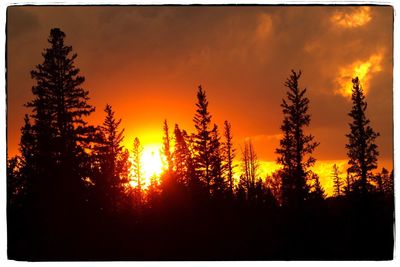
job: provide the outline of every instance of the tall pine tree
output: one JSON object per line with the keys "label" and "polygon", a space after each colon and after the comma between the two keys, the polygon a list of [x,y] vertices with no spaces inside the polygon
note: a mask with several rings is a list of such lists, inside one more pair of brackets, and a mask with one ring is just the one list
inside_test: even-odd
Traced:
{"label": "tall pine tree", "polygon": [[235,155],[235,150],[233,146],[231,125],[228,121],[224,121],[224,138],[225,140],[223,144],[223,170],[225,178],[225,179],[228,183],[229,194],[231,195],[233,194],[234,184],[233,175],[234,173],[233,168],[235,167],[233,162]]}
{"label": "tall pine tree", "polygon": [[358,192],[365,196],[370,189],[371,186],[370,181],[373,177],[372,170],[377,169],[377,158],[379,154],[374,140],[380,135],[370,127],[370,121],[366,116],[367,103],[366,103],[364,94],[358,76],[357,78],[352,79],[353,87],[351,100],[353,105],[349,115],[352,121],[349,125],[350,127],[350,133],[345,136],[348,138],[348,144],[346,144],[347,152],[349,159],[348,163],[350,167],[348,169],[349,173],[354,175],[355,180],[353,185],[355,192]]}
{"label": "tall pine tree", "polygon": [[211,192],[212,177],[211,172],[211,158],[213,152],[211,142],[212,142],[210,125],[211,121],[211,116],[208,110],[208,103],[205,92],[200,85],[197,94],[197,101],[196,105],[197,109],[193,120],[195,124],[195,128],[197,132],[194,135],[194,159],[196,174],[200,180],[206,185],[207,192]]}
{"label": "tall pine tree", "polygon": [[107,104],[104,110],[106,114],[104,122],[99,128],[99,133],[97,143],[94,149],[97,160],[98,168],[98,173],[95,177],[94,181],[96,190],[98,193],[98,200],[102,199],[103,207],[109,210],[115,210],[120,205],[125,193],[125,186],[129,181],[129,173],[130,163],[128,159],[129,154],[126,149],[124,149],[122,145],[124,129],[118,130],[122,119],[116,120],[115,117],[115,113],[110,105]]}
{"label": "tall pine tree", "polygon": [[275,150],[278,155],[277,163],[283,165],[282,174],[282,195],[284,204],[290,206],[301,206],[308,196],[309,189],[306,183],[306,179],[308,172],[308,168],[315,163],[315,158],[312,157],[312,153],[318,145],[314,140],[314,136],[305,134],[304,128],[309,126],[310,122],[310,116],[308,112],[309,106],[309,100],[305,95],[307,89],[300,89],[298,82],[301,76],[301,70],[297,74],[294,70],[284,85],[288,88],[287,95],[287,99],[283,99],[281,106],[283,111],[284,117],[283,123],[281,129],[283,133],[283,137],[280,141],[280,147]]}
{"label": "tall pine tree", "polygon": [[30,73],[35,82],[32,91],[35,98],[26,105],[32,109],[31,119],[33,117],[32,133],[35,139],[35,150],[34,155],[35,159],[34,188],[35,195],[43,200],[40,205],[72,205],[80,205],[84,199],[84,179],[87,174],[86,169],[87,156],[85,148],[93,132],[94,127],[88,127],[85,118],[93,112],[94,108],[88,104],[88,92],[81,87],[85,79],[79,75],[79,69],[75,67],[76,53],[72,53],[72,47],[64,44],[65,33],[57,28],[53,28],[48,39],[50,46],[42,53],[44,60]]}

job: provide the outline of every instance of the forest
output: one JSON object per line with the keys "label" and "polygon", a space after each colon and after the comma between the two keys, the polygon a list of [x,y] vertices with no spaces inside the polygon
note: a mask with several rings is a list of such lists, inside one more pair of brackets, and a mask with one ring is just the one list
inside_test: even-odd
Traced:
{"label": "forest", "polygon": [[336,144],[347,148],[348,167],[344,180],[337,166],[332,166],[333,196],[327,196],[317,174],[310,169],[317,160],[312,154],[320,144],[308,130],[311,123],[309,108],[312,103],[300,85],[301,71],[292,70],[282,87],[282,110],[281,139],[275,151],[280,169],[267,177],[260,177],[257,154],[251,140],[247,140],[242,150],[238,150],[234,137],[234,126],[227,120],[221,127],[213,123],[206,91],[200,86],[194,92],[193,119],[194,133],[188,132],[177,124],[169,125],[167,117],[163,123],[162,149],[163,171],[159,176],[153,175],[149,185],[143,183],[142,146],[139,138],[135,137],[132,152],[123,146],[124,132],[112,106],[108,104],[103,108],[104,120],[101,125],[90,125],[88,118],[96,110],[89,102],[89,92],[83,88],[85,80],[75,62],[77,55],[70,46],[64,43],[65,33],[58,28],[52,28],[48,40],[48,46],[42,54],[44,60],[32,70],[32,100],[25,104],[28,110],[20,132],[19,155],[7,158],[7,225],[8,259],[27,261],[181,260],[393,260],[394,232],[394,172],[384,168],[377,170],[379,151],[375,141],[380,134],[373,129],[367,116],[367,101],[358,76],[352,79],[351,109],[348,113],[348,125],[347,144]]}

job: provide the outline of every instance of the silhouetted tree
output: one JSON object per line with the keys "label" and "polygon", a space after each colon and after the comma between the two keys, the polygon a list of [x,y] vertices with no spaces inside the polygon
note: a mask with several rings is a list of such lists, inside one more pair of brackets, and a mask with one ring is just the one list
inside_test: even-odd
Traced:
{"label": "silhouetted tree", "polygon": [[224,178],[222,174],[222,155],[221,150],[220,139],[217,125],[214,124],[214,126],[210,134],[211,141],[210,144],[210,153],[211,151],[210,160],[210,166],[211,186],[213,195],[220,198],[223,196],[226,191],[226,184]]}
{"label": "silhouetted tree", "polygon": [[334,164],[333,167],[332,178],[333,180],[334,196],[337,197],[341,195],[341,192],[342,182],[339,176],[339,170],[336,164]]}
{"label": "silhouetted tree", "polygon": [[365,99],[364,93],[360,84],[358,77],[352,79],[353,84],[352,97],[352,111],[348,114],[353,121],[349,124],[350,128],[350,133],[345,136],[348,137],[349,142],[346,146],[349,159],[348,163],[350,166],[348,169],[349,172],[355,175],[356,180],[354,189],[364,195],[368,192],[368,187],[370,187],[370,180],[372,177],[372,170],[376,169],[377,165],[377,157],[379,154],[374,140],[379,136],[379,133],[374,132],[370,125],[370,121],[365,114],[367,106]]}
{"label": "silhouetted tree", "polygon": [[206,185],[207,192],[211,193],[211,185],[212,181],[211,170],[211,155],[213,154],[211,142],[211,132],[210,130],[211,116],[208,110],[208,103],[206,95],[201,86],[199,86],[197,96],[197,101],[196,105],[197,109],[193,120],[195,124],[195,128],[197,132],[194,135],[194,159],[196,174],[200,180]]}
{"label": "silhouetted tree", "polygon": [[325,199],[326,195],[324,190],[320,182],[319,177],[316,173],[310,172],[310,178],[312,181],[311,189],[310,194],[308,198],[312,200],[313,201],[321,201]]}
{"label": "silhouetted tree", "polygon": [[171,143],[170,145],[171,140],[169,134],[169,129],[168,125],[167,120],[164,120],[163,129],[164,133],[163,140],[163,155],[165,156],[167,168],[168,172],[172,172],[173,168],[173,161],[171,149]]}
{"label": "silhouetted tree", "polygon": [[229,193],[231,195],[233,194],[234,184],[233,176],[234,172],[233,170],[234,166],[233,162],[235,155],[235,150],[233,146],[232,138],[231,125],[228,121],[224,121],[224,140],[225,138],[223,145],[223,170],[225,179],[228,183]]}
{"label": "silhouetted tree", "polygon": [[174,134],[175,138],[175,146],[173,154],[173,157],[175,169],[179,182],[188,186],[191,186],[197,178],[195,175],[193,159],[187,143],[188,136],[184,130],[180,130],[178,125],[175,124]]}
{"label": "silhouetted tree", "polygon": [[[33,188],[32,184],[38,179],[35,177],[37,164],[36,163],[37,143],[34,134],[32,125],[31,125],[29,116],[26,114],[24,118],[24,125],[21,129],[21,135],[19,147],[20,156],[17,156],[10,159],[8,163],[7,182],[9,186],[8,196],[10,197],[10,204],[17,203],[21,206],[32,204]],[[26,201],[24,198],[31,198]]]}
{"label": "silhouetted tree", "polygon": [[[39,206],[51,204],[55,205],[60,204],[71,206],[81,205],[85,197],[84,192],[84,178],[87,174],[86,170],[87,156],[85,148],[93,131],[93,127],[88,127],[84,118],[93,112],[94,108],[88,104],[88,92],[81,88],[85,78],[79,75],[79,69],[73,65],[78,54],[72,53],[72,47],[64,44],[65,35],[59,28],[55,28],[50,31],[50,36],[48,40],[51,46],[43,51],[44,62],[36,67],[30,74],[36,83],[32,89],[35,98],[26,105],[32,109],[33,123],[32,127],[36,145],[35,152],[36,173],[31,174],[35,177],[35,194],[43,200]],[[49,198],[54,200],[49,202]]]}
{"label": "silhouetted tree", "polygon": [[140,140],[136,137],[134,140],[132,155],[132,170],[133,180],[136,184],[136,188],[135,197],[138,205],[141,205],[142,201],[142,188],[143,184],[142,177],[143,173],[142,166],[141,157],[142,159],[142,153],[143,149],[140,143]]}
{"label": "silhouetted tree", "polygon": [[386,194],[384,195],[389,195],[389,196],[393,194],[394,185],[393,181],[393,177],[392,173],[388,173],[390,172],[385,168],[382,168],[381,172],[375,175],[375,181],[376,181],[379,192]]}
{"label": "silhouetted tree", "polygon": [[15,156],[7,160],[7,205],[9,209],[20,208],[24,203],[24,197],[26,193],[26,184],[27,180],[22,178],[21,171],[21,159],[19,156]]}
{"label": "silhouetted tree", "polygon": [[103,208],[113,210],[122,204],[122,199],[125,195],[125,186],[129,181],[129,172],[130,164],[128,151],[122,147],[124,128],[119,132],[119,128],[122,119],[116,120],[115,117],[115,113],[110,105],[107,104],[104,110],[106,115],[103,125],[100,125],[97,142],[94,148],[94,155],[97,159],[98,169],[98,175],[95,176],[94,182],[98,197],[96,198],[104,200]]}
{"label": "silhouetted tree", "polygon": [[243,176],[247,197],[248,199],[252,199],[254,197],[254,193],[256,181],[258,175],[259,165],[255,151],[252,143],[250,139],[244,143],[244,148],[242,151],[242,168]]}
{"label": "silhouetted tree", "polygon": [[310,115],[308,114],[309,104],[309,100],[305,95],[307,89],[300,89],[298,82],[301,75],[300,70],[297,74],[294,70],[284,85],[288,88],[287,96],[287,100],[283,99],[281,106],[283,110],[284,118],[281,128],[284,137],[280,140],[280,147],[275,150],[278,155],[277,163],[283,165],[282,174],[282,195],[284,203],[289,206],[293,206],[301,205],[307,197],[309,190],[306,183],[307,169],[315,163],[315,159],[311,155],[318,145],[314,140],[314,136],[304,134],[304,128],[310,125]]}
{"label": "silhouetted tree", "polygon": [[347,196],[349,196],[352,191],[352,187],[353,181],[352,177],[348,169],[346,175],[345,185],[343,189],[343,193]]}
{"label": "silhouetted tree", "polygon": [[276,201],[278,205],[281,205],[282,203],[282,190],[281,192],[282,186],[282,170],[277,170],[270,175],[266,177],[265,183],[267,188],[270,190]]}

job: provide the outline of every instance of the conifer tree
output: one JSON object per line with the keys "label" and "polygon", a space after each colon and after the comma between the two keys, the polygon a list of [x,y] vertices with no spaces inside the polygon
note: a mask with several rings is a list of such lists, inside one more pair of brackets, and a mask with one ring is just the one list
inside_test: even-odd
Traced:
{"label": "conifer tree", "polygon": [[195,175],[194,166],[192,157],[187,140],[188,138],[186,131],[180,130],[179,125],[175,124],[174,134],[175,138],[175,146],[173,156],[173,158],[175,169],[174,169],[177,175],[179,182],[188,186],[192,185],[197,178]]}
{"label": "conifer tree", "polygon": [[222,174],[222,159],[220,143],[220,136],[219,138],[218,128],[215,123],[210,135],[211,139],[210,148],[211,153],[210,164],[210,174],[212,178],[211,182],[212,190],[213,195],[217,197],[222,197],[226,190],[226,184],[224,178]]}
{"label": "conifer tree", "polygon": [[311,187],[311,190],[309,198],[312,200],[317,201],[321,201],[325,199],[326,195],[324,190],[320,182],[319,177],[316,173],[310,173],[311,177],[310,177],[313,183]]}
{"label": "conifer tree", "polygon": [[228,183],[229,194],[232,195],[233,193],[234,186],[233,175],[234,174],[233,170],[234,166],[233,162],[235,155],[235,150],[233,146],[232,138],[231,125],[228,121],[224,121],[224,136],[225,140],[223,144],[223,170],[225,179]]}
{"label": "conifer tree", "polygon": [[339,176],[339,170],[336,164],[334,164],[333,167],[332,178],[333,180],[334,196],[337,197],[341,195],[341,192],[342,182]]}
{"label": "conifer tree", "polygon": [[308,172],[308,168],[315,163],[315,158],[312,157],[312,153],[318,145],[314,140],[314,136],[305,134],[304,128],[309,126],[311,118],[308,112],[309,106],[309,100],[305,95],[307,89],[300,89],[298,82],[301,75],[301,70],[297,74],[294,70],[284,85],[288,88],[287,95],[287,99],[283,99],[281,106],[283,111],[284,117],[283,123],[281,129],[283,133],[283,137],[280,141],[280,147],[275,150],[278,155],[277,163],[282,165],[282,196],[285,205],[292,206],[296,206],[301,205],[307,197],[309,190],[305,180]]}
{"label": "conifer tree", "polygon": [[365,196],[371,186],[370,181],[373,176],[371,171],[377,168],[377,158],[379,154],[374,140],[380,135],[370,127],[370,121],[366,116],[367,103],[366,103],[364,94],[358,77],[357,77],[352,80],[353,84],[352,97],[351,97],[353,106],[349,114],[348,114],[352,120],[350,124],[350,133],[345,136],[348,138],[348,144],[346,144],[347,152],[349,159],[348,163],[350,167],[347,169],[350,173],[355,175],[354,190],[355,190]]}
{"label": "conifer tree", "polygon": [[140,143],[140,141],[138,137],[137,136],[134,140],[132,155],[132,162],[133,180],[136,184],[136,200],[139,205],[141,205],[142,201],[142,188],[143,184],[142,177],[143,173],[142,166],[141,157],[142,159],[142,153],[143,149]]}
{"label": "conifer tree", "polygon": [[122,145],[124,129],[118,130],[122,119],[116,120],[115,117],[115,113],[110,105],[107,104],[104,110],[106,115],[104,122],[99,128],[98,138],[97,143],[94,149],[97,160],[99,170],[94,183],[100,198],[103,197],[105,201],[104,205],[107,209],[114,210],[120,204],[119,201],[124,194],[124,186],[129,182],[128,178],[129,174],[129,161],[127,157],[130,154],[124,149]]}
{"label": "conifer tree", "polygon": [[205,91],[199,85],[197,96],[197,101],[196,105],[197,109],[193,120],[195,124],[195,128],[197,132],[194,135],[194,161],[196,173],[197,177],[206,185],[207,192],[211,193],[211,185],[212,181],[211,170],[211,156],[213,152],[211,145],[211,129],[210,131],[211,116],[208,110],[208,103]]}
{"label": "conifer tree", "polygon": [[163,129],[164,133],[163,140],[163,155],[164,155],[166,159],[167,169],[169,173],[171,173],[173,169],[173,162],[171,150],[171,140],[169,134],[169,129],[168,124],[166,119],[164,120]]}
{"label": "conifer tree", "polygon": [[31,117],[33,120],[32,131],[35,141],[35,172],[31,175],[36,177],[34,187],[35,194],[43,200],[40,205],[57,205],[62,202],[64,206],[81,205],[84,198],[84,178],[87,174],[85,169],[87,160],[87,155],[84,148],[90,140],[94,128],[87,126],[85,118],[93,112],[94,108],[88,104],[88,92],[81,87],[85,79],[79,75],[79,69],[75,67],[75,60],[78,54],[72,53],[72,47],[64,44],[65,34],[58,27],[50,30],[48,41],[50,45],[43,53],[44,61],[35,68],[30,74],[36,83],[32,88],[34,99],[25,105],[33,109]]}
{"label": "conifer tree", "polygon": [[247,199],[252,199],[254,196],[256,181],[258,175],[259,165],[255,151],[252,143],[250,139],[244,143],[244,148],[242,151],[242,171],[243,181],[245,186],[245,190],[247,195]]}

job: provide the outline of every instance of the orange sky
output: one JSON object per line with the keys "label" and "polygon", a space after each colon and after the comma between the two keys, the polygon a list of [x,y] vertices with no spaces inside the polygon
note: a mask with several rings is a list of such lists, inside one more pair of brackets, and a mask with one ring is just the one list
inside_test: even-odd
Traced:
{"label": "orange sky", "polygon": [[[125,144],[131,149],[134,137],[138,136],[144,145],[160,145],[163,119],[167,119],[172,130],[175,122],[188,131],[193,131],[192,120],[195,111],[196,91],[199,84],[205,89],[210,103],[209,108],[214,120],[222,130],[223,120],[229,120],[232,124],[235,144],[238,151],[245,138],[252,138],[259,159],[264,162],[264,173],[271,169],[276,158],[274,151],[279,143],[282,116],[280,104],[286,90],[283,84],[292,69],[302,69],[301,87],[307,87],[310,101],[311,126],[308,130],[321,143],[315,152],[319,173],[330,173],[326,167],[336,162],[345,168],[346,151],[345,146],[349,119],[347,115],[351,107],[348,91],[352,76],[358,75],[367,93],[368,112],[373,128],[381,134],[377,141],[380,153],[379,164],[391,169],[393,151],[392,100],[392,67],[393,11],[391,7],[285,6],[226,7],[12,7],[8,9],[7,28],[8,155],[14,155],[18,152],[19,130],[23,123],[23,115],[30,111],[22,105],[32,98],[30,72],[35,65],[42,62],[41,52],[47,45],[46,41],[51,27],[59,27],[67,34],[66,41],[78,55],[76,62],[86,80],[84,86],[90,93],[90,103],[97,108],[88,120],[95,125],[102,122],[106,103],[111,104],[125,129]],[[326,174],[321,178],[329,188],[329,178]]]}

